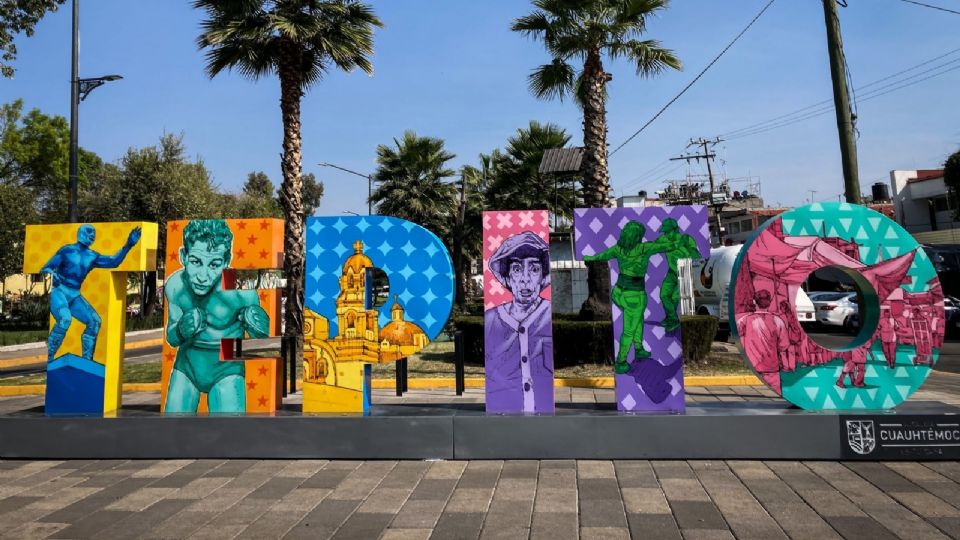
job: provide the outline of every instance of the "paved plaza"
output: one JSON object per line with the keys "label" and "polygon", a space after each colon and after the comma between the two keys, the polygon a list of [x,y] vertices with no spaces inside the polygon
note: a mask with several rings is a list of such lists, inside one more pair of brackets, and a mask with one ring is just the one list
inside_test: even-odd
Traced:
{"label": "paved plaza", "polygon": [[[352,538],[418,539],[437,538],[704,538],[865,538],[960,538],[960,462],[947,462],[647,461],[352,461],[305,460],[81,460],[75,461],[0,461],[0,538]],[[688,387],[688,403],[735,400],[768,401],[777,399],[763,387]],[[470,389],[460,398],[450,390],[416,391],[399,398],[389,391],[376,391],[375,403],[480,402],[483,389]],[[960,375],[936,372],[914,399],[960,403]],[[559,402],[613,402],[612,389],[557,388]],[[41,406],[40,395],[0,399],[0,415]],[[156,393],[126,394],[126,405],[141,409],[158,403]]]}

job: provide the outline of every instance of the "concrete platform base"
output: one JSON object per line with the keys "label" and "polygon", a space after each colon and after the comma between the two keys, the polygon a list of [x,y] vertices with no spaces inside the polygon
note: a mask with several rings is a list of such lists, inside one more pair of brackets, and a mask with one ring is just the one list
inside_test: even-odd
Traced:
{"label": "concrete platform base", "polygon": [[0,458],[110,459],[214,458],[441,459],[822,459],[960,459],[960,408],[938,402],[918,401],[904,404],[895,411],[871,413],[810,413],[772,402],[707,403],[689,406],[685,414],[623,414],[604,404],[566,404],[552,416],[486,415],[479,404],[374,405],[369,416],[331,415],[303,415],[294,408],[274,416],[222,417],[162,417],[150,408],[125,408],[118,418],[76,417],[45,417],[42,410],[34,409],[0,417]]}

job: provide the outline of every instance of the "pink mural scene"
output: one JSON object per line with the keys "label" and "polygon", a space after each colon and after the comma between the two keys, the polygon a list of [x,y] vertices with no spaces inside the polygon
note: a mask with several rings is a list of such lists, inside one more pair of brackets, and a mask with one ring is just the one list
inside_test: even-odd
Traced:
{"label": "pink mural scene", "polygon": [[[813,205],[792,211],[793,216],[775,219],[751,241],[738,260],[731,310],[745,355],[757,373],[770,388],[805,408],[888,408],[905,399],[922,381],[935,361],[945,333],[942,289],[928,259],[909,236],[901,238],[899,225],[865,208],[834,203],[836,214],[821,216],[831,205]],[[798,323],[795,307],[798,290],[812,272],[825,267],[837,267],[852,277],[858,288],[860,332],[846,348],[828,349],[810,339]],[[856,213],[851,218],[844,211]],[[849,389],[865,391],[849,393]]]}

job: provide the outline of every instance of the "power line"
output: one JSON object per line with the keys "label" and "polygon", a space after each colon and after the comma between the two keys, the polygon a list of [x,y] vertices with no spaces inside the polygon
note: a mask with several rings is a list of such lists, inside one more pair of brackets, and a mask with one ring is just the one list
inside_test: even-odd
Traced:
{"label": "power line", "polygon": [[[800,117],[750,131],[741,133],[731,136],[727,136],[726,140],[732,140],[750,136],[762,133],[790,125],[828,113],[833,110],[833,106],[828,106]],[[909,80],[908,82],[900,81],[887,86],[899,85],[881,92],[885,86],[871,92],[865,97],[861,97],[859,101],[864,102],[890,93],[943,75],[956,70],[960,69],[960,65],[955,66],[919,79]]]}
{"label": "power line", "polygon": [[[786,114],[782,115],[722,134],[723,138],[733,137],[742,132],[751,131],[767,124],[775,123],[779,120],[784,120],[788,118],[832,103],[832,98],[821,101]],[[856,91],[862,93],[867,89],[889,80],[917,69],[959,52],[960,48],[956,48],[947,52],[907,68],[873,81],[856,89]],[[947,65],[960,61],[960,57],[945,63],[916,75],[920,75]],[[899,81],[892,84],[896,84],[904,81]]]}
{"label": "power line", "polygon": [[736,37],[725,47],[720,52],[703,70],[674,97],[665,105],[649,120],[645,124],[611,152],[608,156],[611,156],[641,133],[686,92],[740,39],[776,0],[770,0],[760,11]]}
{"label": "power line", "polygon": [[901,1],[912,4],[937,10],[946,12],[960,15],[960,11],[956,11],[951,9],[945,8],[924,3],[913,0],[901,0]]}

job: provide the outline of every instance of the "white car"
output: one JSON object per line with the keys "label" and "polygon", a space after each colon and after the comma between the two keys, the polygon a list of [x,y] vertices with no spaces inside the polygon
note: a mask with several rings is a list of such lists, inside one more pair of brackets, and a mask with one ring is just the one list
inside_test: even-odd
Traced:
{"label": "white car", "polygon": [[822,325],[849,328],[853,321],[852,316],[858,313],[857,294],[853,292],[813,292],[808,295],[813,302],[816,312],[816,321]]}

